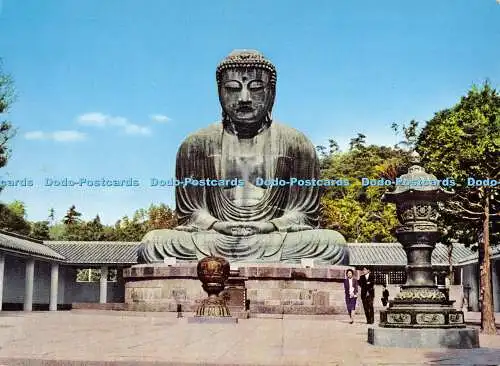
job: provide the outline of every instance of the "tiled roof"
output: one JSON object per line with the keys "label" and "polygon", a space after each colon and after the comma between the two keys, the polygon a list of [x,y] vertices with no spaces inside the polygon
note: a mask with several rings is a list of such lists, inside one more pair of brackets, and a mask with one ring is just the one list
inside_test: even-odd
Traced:
{"label": "tiled roof", "polygon": [[[463,265],[473,263],[477,261],[478,259],[478,252],[476,251],[471,254],[470,255],[463,258],[461,260],[459,263]],[[496,246],[490,247],[490,259],[495,259],[500,258],[500,244]]]}
{"label": "tiled roof", "polygon": [[[105,264],[132,265],[137,263],[137,249],[140,242],[125,242],[103,241],[98,242],[88,241],[47,241],[41,242],[13,234],[0,231],[0,248],[4,248],[29,255],[35,255],[47,258],[62,260],[69,264]],[[406,255],[400,243],[348,243],[349,253],[349,264],[354,266],[367,265],[398,266],[403,266],[407,264]],[[461,244],[454,244],[452,259],[453,265],[463,264],[477,260],[477,253]],[[432,255],[432,265],[448,265],[447,246],[438,243]],[[492,256],[500,256],[500,246],[492,249]]]}
{"label": "tiled roof", "polygon": [[45,245],[40,241],[36,240],[12,233],[0,230],[0,249],[3,249],[25,255],[41,257],[45,259],[49,259],[61,261],[64,261],[65,257],[60,254],[49,247]]}
{"label": "tiled roof", "polygon": [[73,264],[137,264],[137,252],[138,242],[94,241],[44,241],[45,245],[65,256],[68,263]]}
{"label": "tiled roof", "polygon": [[[349,253],[349,264],[357,266],[362,265],[404,266],[407,264],[407,259],[401,243],[348,243]],[[449,265],[448,260],[448,249],[445,245],[438,243],[435,248],[432,254],[432,265]],[[461,244],[454,244],[452,255],[452,263],[455,265],[460,263],[463,259],[473,254],[473,251]]]}

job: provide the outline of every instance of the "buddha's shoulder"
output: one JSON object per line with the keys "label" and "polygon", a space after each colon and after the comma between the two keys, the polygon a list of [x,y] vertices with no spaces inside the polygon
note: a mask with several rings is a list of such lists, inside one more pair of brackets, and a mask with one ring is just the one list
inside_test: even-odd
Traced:
{"label": "buddha's shoulder", "polygon": [[291,136],[298,136],[306,138],[305,134],[300,131],[299,130],[284,123],[279,121],[273,121],[272,126],[272,128],[279,132],[281,134],[287,134]]}
{"label": "buddha's shoulder", "polygon": [[281,122],[276,122],[276,121],[272,123],[272,127],[280,136],[280,138],[287,139],[291,141],[295,141],[299,143],[306,144],[308,145],[312,143],[306,135],[302,132],[297,129],[285,124]]}
{"label": "buddha's shoulder", "polygon": [[190,134],[184,139],[184,143],[194,143],[201,140],[205,140],[218,137],[222,131],[222,122],[215,122],[206,127],[201,128]]}

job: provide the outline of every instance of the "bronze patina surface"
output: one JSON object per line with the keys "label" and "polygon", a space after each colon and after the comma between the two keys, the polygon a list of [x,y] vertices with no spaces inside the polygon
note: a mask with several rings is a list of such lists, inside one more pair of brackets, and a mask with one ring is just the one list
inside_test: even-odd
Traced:
{"label": "bronze patina surface", "polygon": [[225,283],[229,277],[230,271],[230,266],[228,261],[223,258],[215,257],[207,257],[199,261],[197,268],[198,277],[202,283],[202,287],[208,293],[208,298],[204,299],[196,311],[196,317],[230,317],[231,315],[224,298],[218,295],[224,290]]}
{"label": "bronze patina surface", "polygon": [[[258,51],[241,50],[234,51],[217,66],[216,77],[220,101],[222,108],[222,121],[202,129],[188,136],[182,143],[178,151],[176,163],[176,178],[180,180],[188,178],[204,181],[209,180],[211,185],[180,185],[176,187],[176,210],[180,225],[173,230],[154,230],[145,235],[137,257],[140,263],[159,263],[170,257],[183,261],[196,261],[208,256],[224,257],[231,262],[299,263],[304,258],[312,258],[324,264],[343,264],[347,260],[344,237],[336,231],[319,229],[318,224],[320,194],[318,185],[305,186],[273,184],[279,179],[290,182],[292,178],[311,181],[319,179],[319,163],[314,146],[304,134],[292,128],[274,121],[271,113],[275,98],[277,74],[275,66]],[[211,183],[216,180],[226,182],[225,186]]]}

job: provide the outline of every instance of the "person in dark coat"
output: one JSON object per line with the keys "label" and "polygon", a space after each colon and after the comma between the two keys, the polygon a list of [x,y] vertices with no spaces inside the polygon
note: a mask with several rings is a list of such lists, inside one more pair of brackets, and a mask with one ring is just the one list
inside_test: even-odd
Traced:
{"label": "person in dark coat", "polygon": [[383,286],[382,299],[381,297],[382,304],[385,308],[388,304],[389,296],[390,296],[386,284],[384,284]]}
{"label": "person in dark coat", "polygon": [[373,304],[375,292],[374,289],[374,280],[373,276],[368,268],[363,267],[362,274],[359,279],[359,285],[361,288],[361,298],[365,314],[367,320],[367,324],[374,324],[374,308]]}
{"label": "person in dark coat", "polygon": [[355,311],[358,293],[358,280],[353,277],[353,270],[349,269],[346,272],[346,277],[344,280],[345,299],[346,305],[350,319],[350,323],[353,324],[353,312]]}

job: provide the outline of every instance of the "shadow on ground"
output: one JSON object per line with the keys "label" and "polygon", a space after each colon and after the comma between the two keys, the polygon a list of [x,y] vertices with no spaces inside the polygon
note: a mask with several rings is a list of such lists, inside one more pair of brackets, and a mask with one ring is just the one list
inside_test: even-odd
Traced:
{"label": "shadow on ground", "polygon": [[475,349],[460,349],[462,350],[453,349],[441,350],[427,353],[426,356],[429,360],[429,364],[434,365],[500,365],[500,350],[491,348],[477,348]]}
{"label": "shadow on ground", "polygon": [[[175,366],[191,366],[195,365],[210,366],[241,366],[241,364],[200,363],[164,362],[148,362],[126,361],[101,362],[99,361],[67,361],[57,360],[59,361],[51,360],[27,359],[6,359],[0,359],[0,366]],[[245,366],[265,366],[267,365],[251,364],[245,364]]]}

